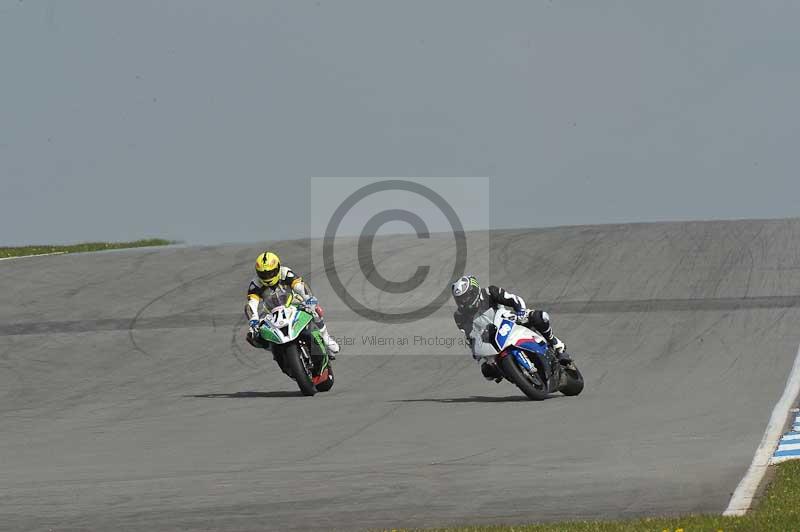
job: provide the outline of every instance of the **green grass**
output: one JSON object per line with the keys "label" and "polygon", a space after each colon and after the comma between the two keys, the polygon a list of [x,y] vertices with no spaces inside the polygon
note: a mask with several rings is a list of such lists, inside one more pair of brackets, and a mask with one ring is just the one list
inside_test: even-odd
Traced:
{"label": "green grass", "polygon": [[0,247],[0,258],[19,257],[52,253],[69,253],[88,252],[104,250],[133,248],[174,244],[175,242],[162,239],[144,239],[130,242],[118,242],[114,243],[102,242],[94,242],[82,243],[71,245],[42,245],[15,247]]}
{"label": "green grass", "polygon": [[693,515],[671,518],[651,518],[632,520],[608,521],[579,521],[534,525],[494,526],[475,526],[429,529],[425,532],[634,532],[648,531],[657,532],[697,532],[701,531],[748,532],[800,532],[800,461],[789,461],[775,466],[775,477],[762,498],[747,515],[740,517],[724,517],[720,515]]}

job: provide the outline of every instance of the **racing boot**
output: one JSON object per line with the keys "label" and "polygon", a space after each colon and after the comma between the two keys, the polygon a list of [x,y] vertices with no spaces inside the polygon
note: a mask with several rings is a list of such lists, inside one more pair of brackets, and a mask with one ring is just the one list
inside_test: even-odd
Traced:
{"label": "racing boot", "polygon": [[564,342],[554,335],[550,322],[550,318],[548,312],[538,311],[530,312],[529,322],[545,339],[548,344],[553,350],[557,359],[564,365],[571,363],[571,359],[565,350],[565,346]]}
{"label": "racing boot", "polygon": [[502,373],[500,369],[497,365],[493,363],[483,362],[481,366],[481,370],[483,375],[486,380],[490,381],[494,380],[496,383],[500,383],[503,379]]}
{"label": "racing boot", "polygon": [[565,346],[564,342],[557,338],[558,337],[553,336],[553,340],[548,342],[553,349],[557,359],[561,365],[567,366],[571,364],[572,360],[569,354],[565,350]]}
{"label": "racing boot", "polygon": [[564,342],[554,335],[551,328],[549,327],[541,332],[549,346],[553,349],[556,355],[560,359],[565,353],[565,346]]}
{"label": "racing boot", "polygon": [[558,355],[561,355],[565,353],[565,345],[563,341],[562,341],[554,335],[551,335],[551,338],[547,340],[549,345],[553,348],[554,352]]}
{"label": "racing boot", "polygon": [[[559,360],[565,353],[565,343],[553,334],[552,328],[549,324],[549,317],[542,324],[536,323],[532,320],[534,326],[543,336],[548,344],[554,351]],[[539,328],[535,326],[539,324]]]}
{"label": "racing boot", "polygon": [[539,332],[544,338],[550,347],[552,347],[558,357],[565,352],[565,344],[558,338],[554,335],[550,321],[549,313],[542,311],[532,311],[526,310],[527,313],[526,322],[522,324],[530,327]]}
{"label": "racing boot", "polygon": [[326,326],[319,330],[322,337],[328,349],[331,361],[336,359],[335,355],[340,351],[340,347],[338,343],[331,337],[328,331]]}

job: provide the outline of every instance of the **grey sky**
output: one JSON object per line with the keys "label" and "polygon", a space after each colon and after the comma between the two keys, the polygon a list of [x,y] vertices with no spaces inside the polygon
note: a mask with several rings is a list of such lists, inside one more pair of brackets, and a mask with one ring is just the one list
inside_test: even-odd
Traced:
{"label": "grey sky", "polygon": [[644,2],[447,2],[78,1],[0,0],[0,245],[161,236],[210,243],[304,236],[308,227],[308,178],[312,176],[493,176],[492,225],[502,227],[659,220],[797,216],[800,190],[797,168],[800,125],[800,3],[788,1]]}

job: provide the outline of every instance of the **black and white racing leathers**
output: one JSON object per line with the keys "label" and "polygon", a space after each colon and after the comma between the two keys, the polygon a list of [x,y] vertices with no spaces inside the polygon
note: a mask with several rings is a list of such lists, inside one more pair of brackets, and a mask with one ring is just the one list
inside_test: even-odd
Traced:
{"label": "black and white racing leathers", "polygon": [[484,333],[488,327],[493,325],[496,310],[501,306],[511,308],[519,315],[517,323],[539,332],[551,346],[560,344],[564,345],[554,336],[548,312],[526,309],[524,300],[520,297],[494,285],[482,289],[478,308],[473,311],[466,311],[458,308],[454,314],[454,320],[457,326],[465,335],[475,360],[482,362],[482,372],[486,378],[493,378],[498,377],[496,368],[490,358],[496,354],[496,350]]}

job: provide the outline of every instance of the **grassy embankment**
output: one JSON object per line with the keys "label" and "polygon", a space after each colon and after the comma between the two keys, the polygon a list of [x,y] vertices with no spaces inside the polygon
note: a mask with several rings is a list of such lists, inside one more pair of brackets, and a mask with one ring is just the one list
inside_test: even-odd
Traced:
{"label": "grassy embankment", "polygon": [[724,517],[720,515],[692,515],[680,517],[609,521],[579,521],[534,525],[456,527],[439,529],[429,529],[425,532],[635,532],[649,531],[654,532],[718,532],[800,532],[800,460],[784,462],[775,466],[775,476],[763,497],[747,515],[740,517]]}
{"label": "grassy embankment", "polygon": [[176,242],[160,239],[143,239],[131,242],[117,242],[113,243],[103,242],[94,242],[82,243],[71,245],[39,245],[15,247],[0,247],[0,258],[18,257],[58,253],[69,253],[88,252],[106,250],[168,245]]}

